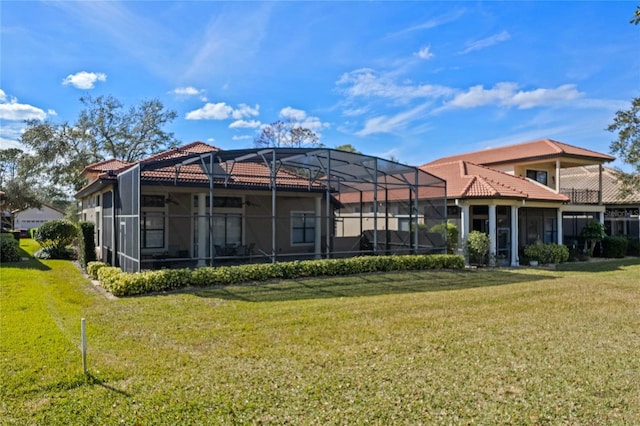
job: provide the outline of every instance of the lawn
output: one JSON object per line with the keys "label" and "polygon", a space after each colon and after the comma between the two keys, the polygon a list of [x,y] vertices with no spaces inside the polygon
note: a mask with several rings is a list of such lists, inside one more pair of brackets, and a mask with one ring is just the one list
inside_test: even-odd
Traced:
{"label": "lawn", "polygon": [[[69,262],[32,260],[0,266],[0,386],[0,424],[378,424],[640,424],[640,261],[636,259],[562,265],[558,270],[535,269],[397,273],[274,282],[266,284],[202,289],[162,295],[115,299],[106,298]],[[87,318],[89,376],[83,375],[80,352],[80,318]],[[36,249],[29,239],[20,243],[27,253]]]}

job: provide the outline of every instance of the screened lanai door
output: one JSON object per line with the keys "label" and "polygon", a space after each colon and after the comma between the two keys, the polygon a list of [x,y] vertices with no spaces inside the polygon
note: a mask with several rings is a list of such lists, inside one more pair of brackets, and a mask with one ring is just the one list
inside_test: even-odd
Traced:
{"label": "screened lanai door", "polygon": [[139,164],[118,175],[118,199],[116,221],[116,226],[118,230],[118,236],[117,256],[119,264],[123,271],[128,272],[140,272],[140,173]]}

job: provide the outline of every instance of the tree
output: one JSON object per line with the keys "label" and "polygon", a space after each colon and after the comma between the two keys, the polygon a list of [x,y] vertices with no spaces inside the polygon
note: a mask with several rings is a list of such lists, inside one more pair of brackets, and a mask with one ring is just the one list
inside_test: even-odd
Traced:
{"label": "tree", "polygon": [[20,149],[14,148],[8,148],[10,149],[0,150],[0,189],[5,193],[5,197],[2,201],[2,209],[11,213],[16,210],[23,210],[32,207],[41,208],[43,196],[39,193],[37,183],[30,172],[31,157]]}
{"label": "tree", "polygon": [[285,121],[279,120],[264,127],[259,134],[254,140],[254,147],[274,147],[278,148],[285,147],[299,147],[308,146],[315,147],[319,146],[319,137],[316,133],[309,129],[301,126],[294,121]]}
{"label": "tree", "polygon": [[335,149],[338,150],[352,153],[361,154],[361,152],[356,149],[352,144],[344,144],[342,145],[336,146]]}
{"label": "tree", "polygon": [[80,177],[81,172],[88,164],[111,158],[115,158],[129,162],[134,162],[161,150],[177,146],[177,142],[172,133],[162,131],[163,127],[177,117],[176,111],[167,111],[159,100],[145,100],[126,110],[121,102],[111,95],[94,98],[88,96],[80,98],[84,107],[75,123],[71,124],[67,122],[56,123],[33,120],[26,121],[27,127],[20,141],[34,151],[33,170],[49,177],[52,184],[76,190],[80,189],[84,183]]}
{"label": "tree", "polygon": [[634,191],[640,191],[640,97],[636,97],[632,101],[631,109],[617,111],[612,124],[607,127],[607,131],[617,132],[618,136],[617,140],[611,142],[610,149],[612,154],[616,155],[624,162],[632,166],[636,173],[626,173],[617,169],[617,178],[621,184],[621,195],[625,196]]}
{"label": "tree", "polygon": [[[626,173],[620,170],[616,170],[617,180],[621,183],[620,196],[624,197],[635,191],[640,191],[640,97],[637,97],[632,100],[630,109],[617,111],[612,124],[607,127],[608,132],[618,132],[618,139],[611,142],[610,149],[612,154],[617,155],[624,162],[632,166],[636,173]],[[630,23],[637,25],[640,24],[640,5],[638,5],[633,18]]]}

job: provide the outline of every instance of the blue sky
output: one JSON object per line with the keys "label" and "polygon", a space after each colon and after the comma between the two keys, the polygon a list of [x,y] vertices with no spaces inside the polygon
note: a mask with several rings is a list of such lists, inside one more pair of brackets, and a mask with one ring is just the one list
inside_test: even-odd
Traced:
{"label": "blue sky", "polygon": [[293,119],[317,132],[327,147],[349,143],[368,154],[418,165],[443,156],[548,137],[607,154],[614,135],[604,130],[617,110],[628,108],[633,97],[640,95],[640,27],[629,24],[637,3],[631,2],[217,2],[62,2],[4,1],[0,4],[1,30],[0,109],[2,149],[16,145],[27,118],[74,122],[81,108],[79,96],[112,94],[128,106],[155,97],[179,116],[168,128],[185,144],[199,139],[224,149],[249,148],[261,126],[282,119]]}

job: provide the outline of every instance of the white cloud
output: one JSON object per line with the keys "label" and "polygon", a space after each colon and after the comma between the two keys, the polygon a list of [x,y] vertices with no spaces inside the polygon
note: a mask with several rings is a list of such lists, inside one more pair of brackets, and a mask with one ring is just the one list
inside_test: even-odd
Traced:
{"label": "white cloud", "polygon": [[96,73],[90,72],[82,71],[75,74],[70,74],[63,80],[62,85],[71,85],[79,89],[85,90],[94,88],[96,82],[104,82],[107,78],[106,74],[102,73]]}
{"label": "white cloud", "polygon": [[540,88],[528,91],[518,90],[518,84],[511,82],[502,82],[497,84],[492,88],[486,89],[481,85],[471,87],[468,91],[458,94],[441,109],[461,108],[465,109],[494,104],[499,106],[508,107],[516,107],[519,109],[527,109],[539,106],[551,104],[558,102],[573,100],[583,96],[584,94],[578,91],[575,85],[571,84],[567,84],[551,89]]}
{"label": "white cloud", "polygon": [[233,137],[232,135],[232,140],[237,141],[241,140],[245,140],[252,139],[252,136],[248,135],[243,135],[237,136],[239,135],[234,135]]}
{"label": "white cloud", "polygon": [[304,120],[307,116],[305,111],[297,109],[287,106],[280,111],[280,117],[285,119],[299,122]]}
{"label": "white cloud", "polygon": [[430,46],[425,46],[417,52],[413,54],[423,60],[428,60],[434,57],[434,55],[430,50]]}
{"label": "white cloud", "polygon": [[402,128],[422,115],[428,104],[424,104],[390,117],[384,115],[370,119],[365,123],[365,127],[355,134],[359,136],[365,136],[377,133],[391,133],[398,129]]}
{"label": "white cloud", "polygon": [[467,47],[459,54],[466,54],[470,52],[483,49],[492,46],[501,42],[509,40],[511,38],[510,34],[506,31],[502,31],[502,32],[483,39],[478,40],[473,42],[467,43]]}
{"label": "white cloud", "polygon": [[244,120],[237,120],[230,124],[228,128],[258,128],[261,126],[261,122],[257,120],[252,120],[248,121]]}
{"label": "white cloud", "polygon": [[287,106],[280,111],[280,118],[290,121],[294,122],[297,126],[307,128],[316,132],[320,131],[324,128],[330,127],[330,124],[326,122],[322,122],[319,117],[311,116],[307,115],[305,111],[297,109]]}
{"label": "white cloud", "polygon": [[49,115],[55,115],[55,111],[51,110],[48,113],[37,107],[31,105],[19,103],[16,97],[7,96],[5,92],[0,89],[0,119],[14,121],[20,121],[34,119],[39,120],[43,120]]}
{"label": "white cloud", "polygon": [[252,107],[245,104],[241,104],[235,109],[231,106],[223,102],[217,103],[206,103],[202,108],[191,111],[186,114],[186,120],[223,120],[232,118],[238,120],[246,117],[259,115],[259,105]]}
{"label": "white cloud", "polygon": [[428,20],[420,24],[415,25],[404,29],[394,33],[387,35],[387,37],[394,37],[403,36],[409,33],[435,28],[442,25],[456,20],[466,13],[464,9],[459,9],[444,15],[438,16]]}
{"label": "white cloud", "polygon": [[207,100],[204,89],[197,89],[192,86],[188,86],[184,87],[178,87],[168,93],[171,93],[178,96],[185,97],[198,96],[202,102],[206,102]]}
{"label": "white cloud", "polygon": [[208,143],[212,143],[215,142],[215,138],[208,138],[207,141]]}
{"label": "white cloud", "polygon": [[425,84],[397,84],[391,76],[381,74],[369,68],[362,68],[343,74],[336,84],[343,87],[341,90],[343,94],[350,98],[363,97],[371,97],[388,98],[400,100],[408,100],[422,98],[437,98],[449,95],[453,93],[453,89],[445,86]]}

